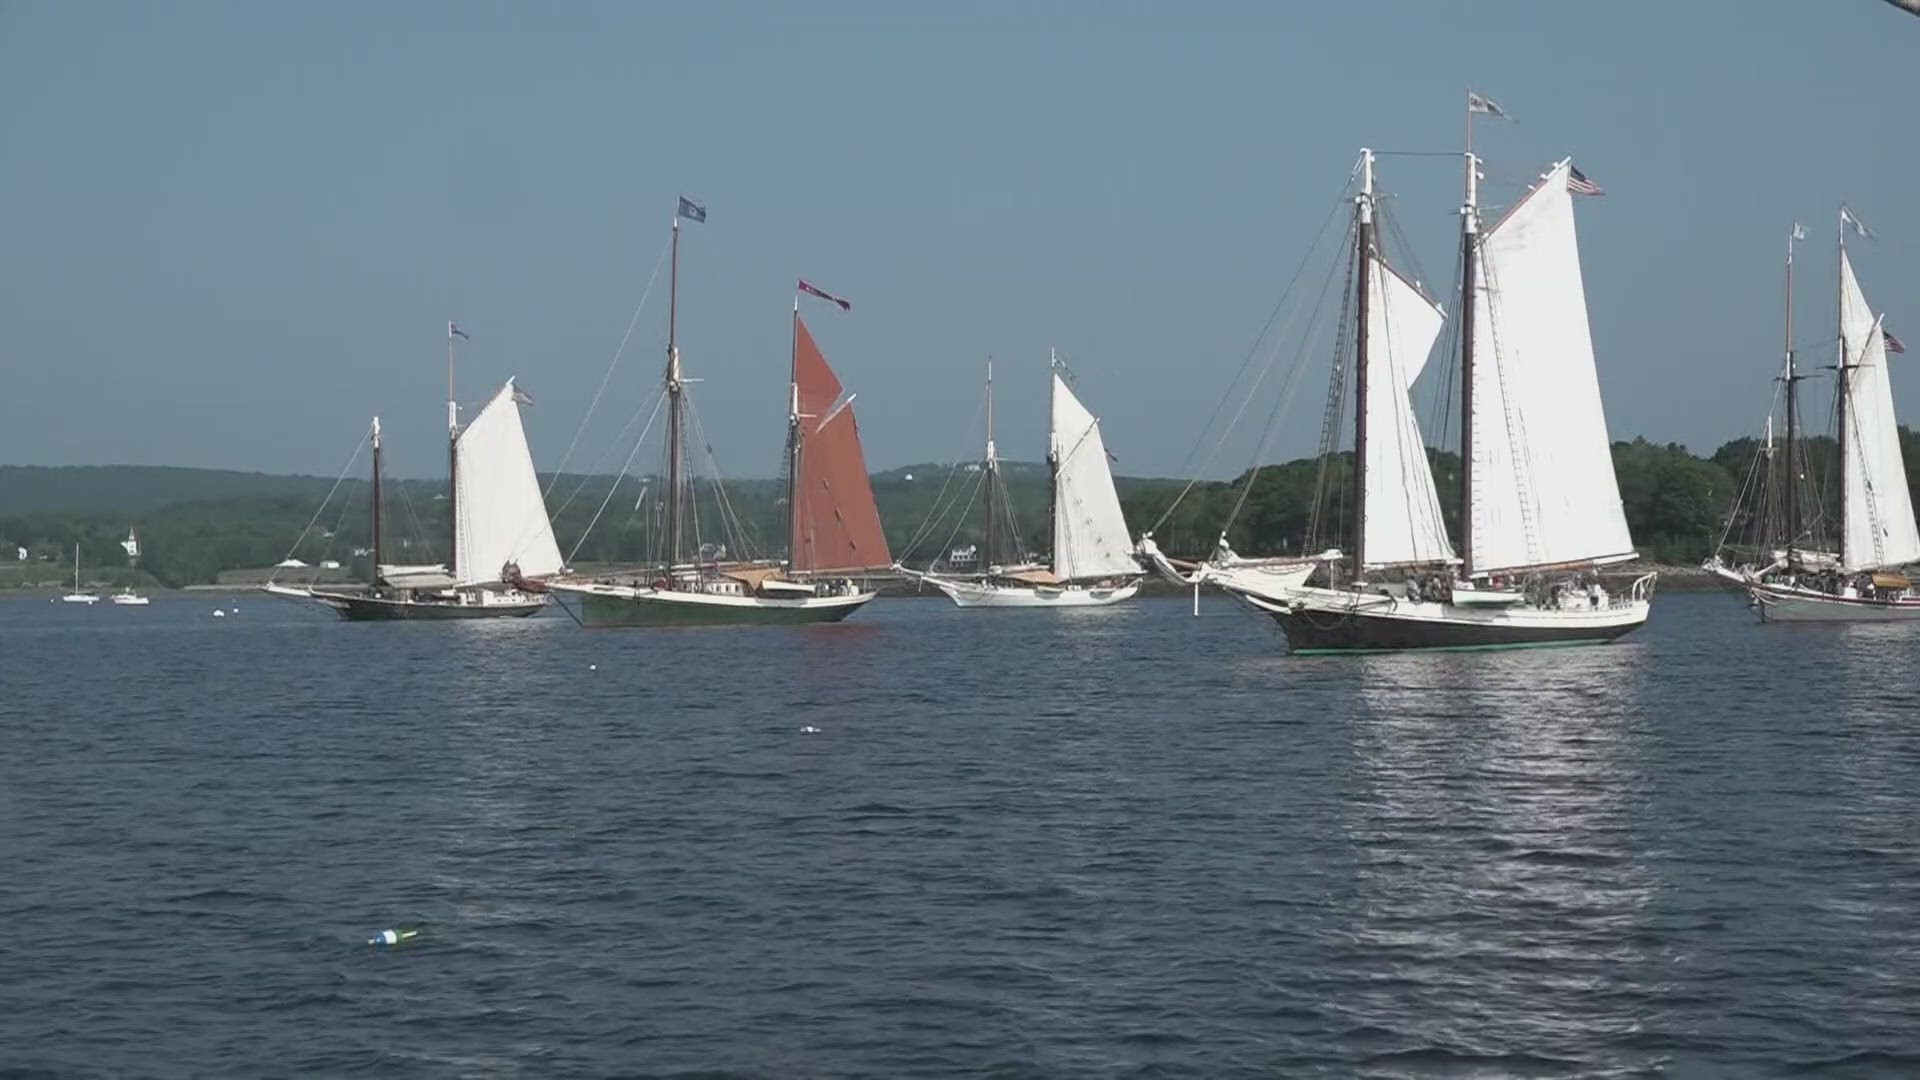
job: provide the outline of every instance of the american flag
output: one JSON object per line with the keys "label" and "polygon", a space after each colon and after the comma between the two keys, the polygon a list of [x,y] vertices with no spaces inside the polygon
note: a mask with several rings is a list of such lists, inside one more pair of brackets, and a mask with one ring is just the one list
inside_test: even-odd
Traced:
{"label": "american flag", "polygon": [[1569,191],[1575,195],[1590,196],[1601,196],[1606,193],[1599,185],[1593,182],[1576,167],[1570,165],[1567,178],[1567,186]]}
{"label": "american flag", "polygon": [[1882,331],[1886,352],[1898,354],[1906,352],[1906,348],[1903,342],[1889,331],[1882,325]]}

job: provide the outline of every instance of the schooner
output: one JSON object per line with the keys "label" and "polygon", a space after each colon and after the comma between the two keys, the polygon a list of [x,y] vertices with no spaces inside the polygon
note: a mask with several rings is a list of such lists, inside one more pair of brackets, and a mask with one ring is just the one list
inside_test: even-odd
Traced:
{"label": "schooner", "polygon": [[999,463],[993,435],[992,364],[988,361],[985,453],[982,464],[984,530],[979,550],[979,573],[967,574],[924,572],[897,565],[899,573],[935,586],[959,607],[1079,607],[1112,605],[1136,595],[1142,573],[1134,556],[1098,419],[1082,404],[1065,378],[1058,356],[1050,354],[1051,398],[1048,459],[1051,554],[1045,561],[1019,558],[1009,565],[997,560],[995,519],[1000,499]]}
{"label": "schooner", "polygon": [[799,297],[806,293],[850,310],[850,303],[802,280],[797,282],[792,311],[786,459],[786,527],[789,560],[729,560],[722,545],[701,544],[694,515],[694,490],[686,461],[687,420],[686,387],[677,334],[679,240],[682,219],[705,222],[706,208],[683,197],[673,221],[667,354],[664,385],[667,420],[662,560],[638,574],[558,578],[550,590],[579,599],[582,623],[593,627],[812,623],[841,621],[877,595],[854,579],[859,575],[888,569],[892,562],[868,478],[852,402],[800,316]]}
{"label": "schooner", "polygon": [[1783,468],[1772,468],[1771,415],[1765,456],[1757,464],[1768,471],[1751,493],[1775,496],[1768,508],[1755,516],[1768,557],[1764,565],[1729,565],[1727,537],[1705,568],[1746,590],[1757,617],[1766,622],[1920,620],[1920,591],[1901,568],[1920,560],[1920,528],[1916,524],[1892,394],[1888,358],[1905,350],[1870,307],[1854,271],[1846,243],[1847,234],[1872,235],[1847,206],[1839,210],[1835,417],[1842,481],[1838,552],[1817,549],[1814,524],[1820,516],[1802,503],[1802,477],[1807,470],[1798,396],[1799,372],[1792,334],[1794,243],[1805,235],[1797,224],[1789,235],[1786,269],[1787,347],[1782,385],[1786,403],[1786,456]]}

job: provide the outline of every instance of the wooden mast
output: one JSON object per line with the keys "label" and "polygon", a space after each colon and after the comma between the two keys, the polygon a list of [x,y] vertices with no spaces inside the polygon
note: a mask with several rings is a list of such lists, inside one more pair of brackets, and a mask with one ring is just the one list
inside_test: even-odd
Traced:
{"label": "wooden mast", "polygon": [[1357,272],[1355,358],[1356,429],[1353,475],[1353,580],[1357,584],[1364,579],[1365,551],[1368,419],[1368,365],[1369,281],[1373,242],[1373,151],[1362,148],[1362,187],[1357,199],[1356,252]]}
{"label": "wooden mast", "polygon": [[985,404],[986,427],[985,462],[985,530],[980,557],[980,567],[983,574],[992,566],[993,542],[995,529],[997,486],[997,458],[993,433],[992,358],[988,357],[986,365]]}
{"label": "wooden mast", "polygon": [[1785,501],[1787,524],[1785,555],[1788,572],[1792,573],[1795,562],[1796,546],[1800,531],[1800,511],[1798,499],[1799,461],[1799,422],[1797,398],[1797,384],[1800,379],[1797,373],[1793,340],[1793,293],[1794,243],[1801,227],[1796,223],[1790,233],[1787,249],[1785,281],[1785,358],[1786,432]]}
{"label": "wooden mast", "polygon": [[1478,162],[1471,150],[1471,114],[1469,110],[1468,136],[1469,148],[1465,155],[1465,197],[1462,209],[1460,350],[1461,394],[1461,428],[1460,553],[1462,578],[1472,577],[1474,469],[1473,442],[1474,321],[1475,309],[1478,229],[1477,196]]}
{"label": "wooden mast", "polygon": [[372,579],[375,585],[379,585],[382,557],[382,467],[379,417],[375,416],[372,423],[372,511],[371,515],[372,545]]}
{"label": "wooden mast", "polygon": [[1845,334],[1845,234],[1849,211],[1842,203],[1836,237],[1837,298],[1836,307],[1836,338],[1838,345],[1838,361],[1836,369],[1837,451],[1841,469],[1842,509],[1840,525],[1839,554],[1840,569],[1844,573],[1849,563],[1848,552],[1847,504],[1850,496],[1850,485],[1845,481],[1849,464],[1848,436],[1850,367]]}
{"label": "wooden mast", "polygon": [[797,498],[803,488],[800,479],[802,444],[802,434],[798,383],[797,352],[799,294],[797,290],[794,295],[790,338],[790,407],[789,414],[787,508],[790,543],[789,571],[795,571],[800,560],[802,538],[799,533],[800,524],[804,519],[798,511]]}
{"label": "wooden mast", "polygon": [[677,277],[680,219],[677,211],[672,224],[669,325],[665,382],[669,408],[666,518],[665,525],[666,537],[665,548],[668,582],[672,581],[671,568],[679,562],[681,546],[682,452],[683,433],[682,398],[683,390],[677,346]]}
{"label": "wooden mast", "polygon": [[456,324],[449,320],[447,339],[448,361],[448,459],[450,526],[449,574],[458,580],[459,551],[458,486],[458,430],[454,375],[455,353],[454,339],[456,331]]}
{"label": "wooden mast", "polygon": [[1053,416],[1058,414],[1051,406],[1052,395],[1057,394],[1056,381],[1060,378],[1056,351],[1050,347],[1049,363],[1050,387],[1049,431],[1047,460],[1049,471],[1049,484],[1047,542],[1051,551],[1049,570],[1057,574],[1060,552],[1056,541],[1058,509],[1058,479],[1060,463],[1056,446],[1058,433],[1053,428]]}

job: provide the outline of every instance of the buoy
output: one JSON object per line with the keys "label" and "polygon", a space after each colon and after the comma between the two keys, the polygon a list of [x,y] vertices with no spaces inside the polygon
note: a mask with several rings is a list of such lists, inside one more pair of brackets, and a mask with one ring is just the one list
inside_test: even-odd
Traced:
{"label": "buoy", "polygon": [[419,936],[420,932],[418,928],[405,927],[397,929],[385,929],[367,942],[369,946],[377,947],[396,948],[410,943]]}
{"label": "buoy", "polygon": [[801,732],[807,734],[815,734],[819,733],[819,728],[810,725],[802,727]]}
{"label": "buoy", "polygon": [[597,664],[589,664],[589,671],[597,671]]}
{"label": "buoy", "polygon": [[218,609],[214,609],[213,616],[217,618],[225,617],[226,613],[224,610]]}

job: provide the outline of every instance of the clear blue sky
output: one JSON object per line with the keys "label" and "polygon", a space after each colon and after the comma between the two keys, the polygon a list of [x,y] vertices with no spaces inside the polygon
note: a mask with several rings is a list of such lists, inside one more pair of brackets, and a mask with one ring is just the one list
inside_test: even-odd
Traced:
{"label": "clear blue sky", "polygon": [[[1846,198],[1882,238],[1857,254],[1864,285],[1895,331],[1920,340],[1914,84],[1920,21],[1876,0],[1627,0],[1610,4],[1319,2],[1162,6],[1112,3],[711,5],[0,3],[0,463],[156,463],[334,474],[375,409],[386,417],[398,471],[427,476],[440,469],[445,319],[463,323],[462,400],[515,373],[539,401],[528,420],[543,468],[564,451],[660,254],[677,193],[704,198],[712,220],[687,228],[683,266],[683,346],[708,432],[729,474],[771,475],[779,460],[792,278],[802,274],[853,299],[853,313],[809,309],[815,336],[853,391],[874,467],[951,458],[965,447],[984,355],[1000,358],[1003,452],[1036,459],[1044,442],[1044,361],[1050,344],[1071,359],[1126,473],[1176,472],[1363,146],[1456,150],[1463,87],[1482,88],[1521,120],[1480,135],[1494,171],[1520,175],[1570,153],[1610,194],[1581,202],[1585,266],[1611,430],[1708,449],[1758,426],[1779,348],[1779,249],[1796,216],[1813,227],[1800,310],[1808,341],[1830,336],[1833,206]],[[1441,280],[1453,248],[1454,163],[1391,161],[1398,215]],[[657,379],[666,314],[661,281],[575,465],[594,463]],[[1273,455],[1309,453],[1318,434],[1319,376],[1293,406]],[[1920,418],[1920,364],[1895,378],[1903,418]]]}

